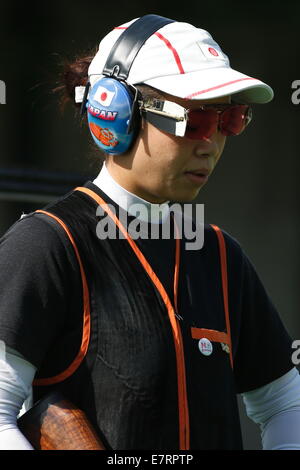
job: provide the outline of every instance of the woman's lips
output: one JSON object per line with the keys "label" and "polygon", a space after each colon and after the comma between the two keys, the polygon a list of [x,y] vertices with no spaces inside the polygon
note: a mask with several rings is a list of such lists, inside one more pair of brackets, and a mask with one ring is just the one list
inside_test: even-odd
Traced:
{"label": "woman's lips", "polygon": [[194,183],[198,184],[202,184],[207,182],[209,174],[209,171],[207,170],[199,171],[197,170],[196,172],[190,171],[184,173],[188,179]]}

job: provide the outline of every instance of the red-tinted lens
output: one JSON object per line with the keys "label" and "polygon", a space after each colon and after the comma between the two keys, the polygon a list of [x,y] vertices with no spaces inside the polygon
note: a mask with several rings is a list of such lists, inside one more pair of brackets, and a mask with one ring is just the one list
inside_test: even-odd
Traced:
{"label": "red-tinted lens", "polygon": [[218,128],[223,135],[227,136],[240,134],[251,120],[251,115],[249,105],[223,105],[225,109],[222,109],[222,105],[207,105],[206,108],[204,104],[203,109],[197,110],[190,110],[188,114],[188,121],[185,136],[186,138],[204,140],[209,138]]}
{"label": "red-tinted lens", "polygon": [[249,108],[247,105],[237,105],[229,108],[223,111],[220,116],[219,127],[222,134],[227,136],[240,134],[244,129],[248,123],[247,117]]}
{"label": "red-tinted lens", "polygon": [[219,119],[217,111],[214,109],[205,109],[201,110],[190,110],[188,114],[188,118],[187,127],[185,133],[185,137],[192,139],[197,139],[201,140],[209,138],[212,134],[216,131]]}

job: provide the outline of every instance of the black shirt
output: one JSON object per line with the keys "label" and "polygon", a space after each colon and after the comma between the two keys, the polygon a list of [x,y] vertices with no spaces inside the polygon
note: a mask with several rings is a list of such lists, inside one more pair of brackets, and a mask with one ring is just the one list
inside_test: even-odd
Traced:
{"label": "black shirt", "polygon": [[[238,448],[239,437],[235,440],[234,435],[239,433],[236,403],[233,395],[255,389],[276,379],[291,369],[291,340],[282,323],[252,264],[237,241],[223,230],[227,252],[229,305],[234,366],[232,374],[228,361],[223,365],[225,354],[220,344],[214,345],[214,352],[209,358],[201,354],[195,341],[190,338],[191,327],[225,331],[219,255],[214,230],[206,224],[204,246],[200,251],[181,251],[178,302],[182,333],[185,346],[187,385],[189,396],[192,448]],[[0,338],[9,346],[19,351],[45,375],[60,372],[59,367],[66,367],[76,352],[80,339],[83,301],[78,263],[65,233],[44,215],[33,213],[17,221],[0,240]],[[167,328],[163,339],[165,352],[154,351],[151,359],[151,348],[148,357],[137,356],[141,370],[148,367],[151,374],[156,374],[155,367],[160,369],[150,389],[161,397],[159,406],[166,411],[164,421],[170,421],[176,404],[176,395],[165,396],[172,389],[173,371],[168,381],[164,375],[173,368],[174,351],[168,354],[170,347],[167,320],[163,313],[157,318],[154,299],[156,290],[144,276],[142,267],[132,260],[132,252],[126,240],[101,243],[94,234],[97,221],[95,203],[85,195],[72,192],[45,208],[66,220],[75,236],[92,284],[92,306],[99,325],[109,302],[121,310],[112,321],[108,316],[98,332],[98,346],[93,346],[104,367],[109,357],[114,364],[109,366],[126,387],[120,375],[122,371],[134,375],[136,368],[122,369],[129,359],[111,359],[110,343],[117,354],[118,344],[123,355],[131,354],[134,343],[126,350],[123,337],[109,336],[114,327],[108,322],[124,319],[125,330],[132,317],[131,334],[133,326],[137,335],[144,335],[143,345],[147,343],[147,334],[161,336],[160,328]],[[148,240],[140,239],[136,242],[163,284],[172,302],[175,253],[175,240]],[[153,438],[141,442],[140,431],[133,432],[135,439],[128,441],[128,430],[120,437],[109,419],[97,422],[112,448],[178,448],[166,423],[165,439],[158,442]],[[94,184],[89,181],[86,186],[118,209],[117,205]],[[149,373],[133,385],[143,390],[143,380],[148,381]],[[104,391],[99,391],[105,396],[111,393],[108,378]],[[150,399],[149,413],[156,416],[158,408],[152,408]],[[129,422],[133,414],[132,408],[123,418]],[[149,347],[156,347],[155,338],[149,338]],[[94,380],[93,390],[105,385]],[[234,438],[224,438],[229,428]],[[157,433],[155,421],[153,416],[153,434]],[[155,354],[164,354],[159,363]],[[86,399],[82,398],[81,404],[85,407]],[[86,407],[93,420],[91,408]],[[153,296],[153,311],[150,309]],[[105,371],[101,370],[104,382]]]}

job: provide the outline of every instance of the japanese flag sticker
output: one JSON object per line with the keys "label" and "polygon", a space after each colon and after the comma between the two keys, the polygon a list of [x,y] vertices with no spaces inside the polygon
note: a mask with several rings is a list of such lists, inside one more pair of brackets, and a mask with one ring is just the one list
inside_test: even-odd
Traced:
{"label": "japanese flag sticker", "polygon": [[110,105],[115,94],[115,92],[110,91],[106,89],[106,88],[102,86],[98,86],[98,88],[95,93],[94,96],[94,100],[101,104],[103,106],[110,106]]}
{"label": "japanese flag sticker", "polygon": [[201,338],[198,343],[198,346],[200,351],[203,355],[207,356],[211,355],[213,351],[213,347],[211,342],[206,338]]}

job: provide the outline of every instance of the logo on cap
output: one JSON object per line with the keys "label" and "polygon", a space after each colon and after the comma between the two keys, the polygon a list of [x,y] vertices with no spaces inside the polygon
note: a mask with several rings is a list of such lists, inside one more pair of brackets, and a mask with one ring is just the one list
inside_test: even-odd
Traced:
{"label": "logo on cap", "polygon": [[217,47],[210,46],[209,44],[206,44],[199,41],[197,44],[205,57],[210,60],[226,60],[226,56],[223,54],[222,50]]}
{"label": "logo on cap", "polygon": [[206,338],[201,338],[198,343],[198,346],[200,351],[203,355],[207,356],[211,355],[213,351],[213,347],[211,342]]}
{"label": "logo on cap", "polygon": [[213,56],[217,56],[219,55],[217,51],[215,51],[217,50],[211,47],[209,47],[208,50]]}

